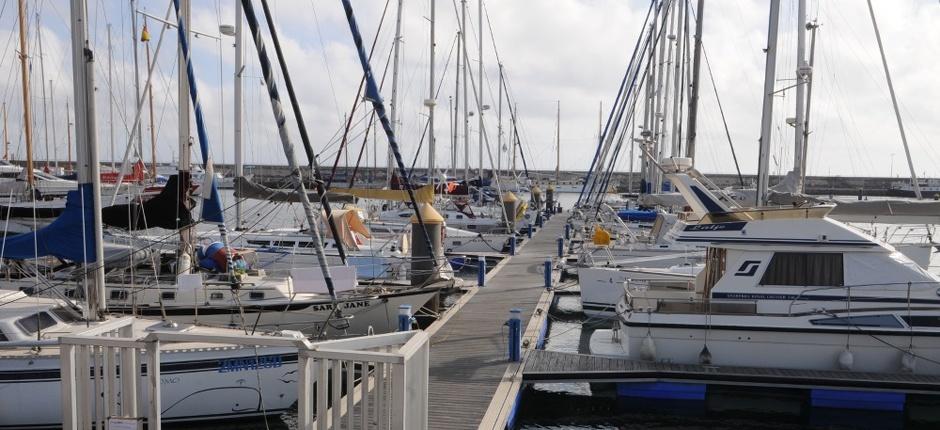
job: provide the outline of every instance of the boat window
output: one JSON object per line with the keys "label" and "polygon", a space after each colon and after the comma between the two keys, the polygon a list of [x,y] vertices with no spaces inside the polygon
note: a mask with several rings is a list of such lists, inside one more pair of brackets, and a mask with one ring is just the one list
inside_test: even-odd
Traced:
{"label": "boat window", "polygon": [[27,295],[33,295],[35,291],[34,287],[20,287],[19,290],[20,291]]}
{"label": "boat window", "polygon": [[283,247],[293,247],[297,244],[296,243],[295,241],[276,241],[274,246]]}
{"label": "boat window", "polygon": [[0,342],[4,342],[9,340],[6,336],[1,330],[0,332]]}
{"label": "boat window", "polygon": [[844,286],[843,257],[841,253],[811,253],[777,252],[773,256],[761,280],[760,285],[799,286]]}
{"label": "boat window", "polygon": [[456,215],[456,219],[462,219],[465,217],[462,215],[458,215],[460,214]]}
{"label": "boat window", "polygon": [[468,226],[467,224],[467,229],[470,230],[476,230],[478,226],[470,224]]}
{"label": "boat window", "polygon": [[259,300],[264,299],[264,292],[250,292],[248,297],[252,300]]}
{"label": "boat window", "polygon": [[57,322],[48,312],[39,312],[38,313],[22,318],[18,319],[16,323],[26,332],[30,334],[35,334],[38,330],[43,330],[49,327],[55,326]]}
{"label": "boat window", "polygon": [[214,293],[210,293],[210,300],[223,300],[224,298],[223,293],[219,292],[212,292]]}
{"label": "boat window", "polygon": [[452,244],[454,246],[460,246],[462,244],[461,241],[453,241]]}
{"label": "boat window", "polygon": [[253,245],[268,246],[270,245],[270,241],[264,240],[247,240],[247,243]]}
{"label": "boat window", "polygon": [[66,322],[70,322],[79,321],[80,319],[75,313],[71,312],[67,309],[62,307],[57,307],[50,310],[50,312],[54,315],[61,321]]}
{"label": "boat window", "polygon": [[940,316],[926,315],[913,315],[909,316],[900,316],[908,325],[915,327],[940,327]]}
{"label": "boat window", "polygon": [[836,326],[880,327],[887,328],[902,328],[903,326],[900,321],[892,315],[867,315],[863,316],[837,317],[810,320],[811,324],[815,325]]}
{"label": "boat window", "polygon": [[110,293],[110,299],[113,300],[127,300],[128,294],[129,293],[125,290],[112,290]]}
{"label": "boat window", "polygon": [[73,289],[66,289],[64,293],[65,297],[72,298],[76,297],[75,296],[76,289],[72,288]]}
{"label": "boat window", "polygon": [[164,300],[175,300],[175,292],[165,292],[161,293],[161,299]]}

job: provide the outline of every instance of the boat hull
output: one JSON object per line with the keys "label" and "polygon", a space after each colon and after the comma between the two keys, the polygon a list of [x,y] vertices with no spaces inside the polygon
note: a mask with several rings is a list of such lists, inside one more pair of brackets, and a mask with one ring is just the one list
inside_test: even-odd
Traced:
{"label": "boat hull", "polygon": [[[227,349],[168,351],[161,351],[161,389],[162,415],[164,423],[204,421],[278,415],[297,401],[297,353],[295,349],[279,348],[263,348],[258,350],[240,349]],[[3,357],[0,361],[0,428],[61,428],[61,384],[58,355],[45,355],[41,357]],[[149,398],[148,390],[142,390],[142,401],[145,405]],[[138,386],[145,387],[147,373],[143,373]]]}

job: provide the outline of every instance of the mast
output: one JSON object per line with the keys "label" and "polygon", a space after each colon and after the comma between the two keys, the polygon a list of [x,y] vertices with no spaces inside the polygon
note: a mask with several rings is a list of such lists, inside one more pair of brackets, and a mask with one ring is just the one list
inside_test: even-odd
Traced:
{"label": "mast", "polygon": [[42,28],[40,19],[40,15],[37,11],[36,16],[37,35],[39,51],[40,73],[40,78],[43,114],[43,120],[45,144],[45,166],[48,171],[50,152],[48,116],[46,93],[44,69],[44,60],[42,38]]}
{"label": "mast", "polygon": [[2,105],[3,122],[4,126],[3,135],[3,145],[4,151],[2,160],[9,161],[9,143],[8,136],[7,113],[6,104],[4,101]]}
{"label": "mast", "polygon": [[761,130],[756,197],[756,206],[767,206],[768,200],[770,145],[772,126],[773,103],[776,61],[777,35],[778,31],[780,0],[770,0],[770,7],[768,31],[768,44],[766,50],[765,78],[764,82]]}
{"label": "mast", "polygon": [[28,55],[26,39],[26,11],[25,0],[18,0],[19,24],[20,59],[21,71],[22,93],[23,104],[24,130],[26,149],[26,176],[29,187],[31,190],[34,182],[33,171],[32,136],[32,129],[31,108],[29,94],[29,78],[27,62]]}
{"label": "mast", "polygon": [[[78,167],[78,183],[82,194],[91,191],[94,217],[98,218],[101,211],[100,179],[96,135],[94,89],[94,57],[86,36],[85,0],[71,0],[72,61],[74,80],[74,96],[76,100],[76,136]],[[93,219],[85,221],[93,224],[95,263],[86,265],[86,280],[90,270],[94,287],[88,291],[88,319],[101,319],[107,310],[104,280],[104,261],[102,224]],[[82,195],[82,204],[86,201]]]}
{"label": "mast", "polygon": [[516,124],[516,117],[518,114],[518,104],[516,101],[515,108],[510,111],[515,113],[510,116],[511,127],[510,128],[510,139],[513,150],[512,153],[512,161],[511,165],[512,173],[513,177],[516,177],[517,165],[517,147]]}
{"label": "mast", "polygon": [[[190,118],[189,87],[190,83],[187,74],[187,63],[182,46],[184,42],[188,46],[191,40],[190,27],[191,19],[190,0],[173,0],[179,2],[178,7],[179,21],[184,27],[185,41],[178,42],[178,125],[178,169],[181,187],[185,187],[188,182],[182,179],[190,177],[191,161],[190,147],[191,143],[190,136]],[[193,226],[187,226],[179,230],[180,240],[178,251],[177,274],[189,273],[191,269],[193,248]],[[192,210],[191,203],[187,200],[187,209]],[[205,172],[208,176],[211,172]]]}
{"label": "mast", "polygon": [[54,94],[54,90],[53,81],[49,79],[49,87],[50,107],[52,127],[52,144],[54,164],[54,167],[57,173],[58,172],[59,166],[59,162],[57,152],[57,143],[55,113]]}
{"label": "mast", "polygon": [[457,125],[459,116],[460,102],[460,83],[461,57],[463,56],[458,53],[461,52],[461,38],[462,29],[459,29],[456,42],[458,55],[456,55],[455,70],[455,88],[454,86],[455,95],[451,101],[453,111],[451,128],[452,140],[451,144],[452,148],[451,157],[452,175],[457,178],[458,166],[458,129]]}
{"label": "mast", "polygon": [[497,167],[495,176],[498,177],[501,173],[501,161],[503,157],[503,124],[502,120],[503,102],[503,87],[504,83],[503,64],[499,61],[498,66],[499,81],[498,90],[498,107],[497,120],[498,124],[497,131]]}
{"label": "mast", "polygon": [[113,52],[111,34],[112,25],[109,22],[106,27],[107,28],[108,70],[108,89],[109,123],[109,138],[111,165],[112,171],[116,168],[115,160],[116,158],[114,142],[114,134],[113,97],[112,70],[113,72]]}
{"label": "mast", "polygon": [[[395,36],[393,44],[393,64],[392,87],[391,93],[389,118],[393,132],[396,131],[397,123],[398,88],[400,56],[401,30],[401,24],[403,0],[398,0],[395,32]],[[389,152],[387,155],[387,165],[386,169],[389,188],[391,188],[391,183],[394,160],[394,155]]]}
{"label": "mast", "polygon": [[[243,68],[243,16],[243,8],[240,1],[236,1],[235,30],[234,36],[235,58],[234,93],[234,118],[233,125],[235,175],[237,184],[239,178],[244,177],[243,164],[243,146],[242,123],[243,97],[242,72]],[[236,223],[236,229],[242,229],[242,199],[236,197],[235,201]]]}
{"label": "mast", "polygon": [[[156,146],[155,139],[154,112],[153,105],[153,94],[152,85],[147,85],[146,90],[148,94],[150,129],[151,151],[151,178],[155,181],[157,174]],[[146,17],[141,34],[141,40],[145,45],[146,59],[149,71],[151,60],[150,35],[147,26]],[[148,82],[150,75],[148,71]]]}
{"label": "mast", "polygon": [[[806,107],[805,120],[803,130],[802,158],[805,162],[807,155],[809,132],[809,124],[811,111],[811,107],[813,83],[812,71],[814,66],[816,38],[816,32],[819,25],[814,21],[811,23],[807,23],[806,27],[811,30],[811,38],[809,60],[808,68],[809,72],[807,76],[806,89]],[[801,173],[801,178],[800,183],[805,184],[806,169],[804,168]]]}
{"label": "mast", "polygon": [[66,102],[67,128],[67,166],[66,166],[69,171],[72,171],[72,139],[71,141],[72,133],[72,129],[73,123],[71,120],[71,113],[68,98]]}
{"label": "mast", "polygon": [[429,110],[428,129],[429,144],[428,149],[428,180],[430,184],[434,184],[435,168],[436,146],[434,128],[434,114],[436,102],[435,91],[435,50],[436,46],[435,37],[435,6],[436,0],[429,0],[430,10],[430,30],[429,75],[429,94],[428,99],[425,103]]}
{"label": "mast", "polygon": [[558,184],[560,183],[560,99],[556,103],[556,160],[555,179],[555,183]]}
{"label": "mast", "polygon": [[697,115],[699,95],[702,43],[704,4],[704,0],[698,0],[696,9],[695,36],[692,72],[691,90],[689,104],[687,135],[686,157],[694,160],[695,154],[695,141],[697,133]]}
{"label": "mast", "polygon": [[806,82],[808,73],[806,59],[806,0],[798,0],[797,17],[797,54],[796,85],[794,145],[794,161],[793,170],[797,177],[797,192],[802,194],[803,188],[804,152],[802,148],[804,143],[805,118]]}
{"label": "mast", "polygon": [[[135,101],[140,100],[141,95],[140,86],[140,77],[138,61],[137,28],[137,17],[136,0],[130,0],[131,18],[131,36],[134,66]],[[142,128],[139,122],[136,128],[130,132],[136,137],[137,142],[138,154],[142,157],[143,152],[142,139]],[[181,101],[186,98],[180,98]]]}
{"label": "mast", "polygon": [[483,176],[484,160],[483,156],[484,142],[484,125],[483,120],[485,108],[483,104],[483,93],[482,89],[483,83],[483,16],[482,8],[483,0],[477,0],[478,6],[478,53],[479,57],[478,68],[478,81],[479,85],[475,86],[476,99],[479,101],[478,118],[478,129],[479,163],[478,174],[480,183],[479,192],[480,203],[483,204]]}
{"label": "mast", "polygon": [[876,20],[872,5],[870,0],[867,2],[874,31],[879,49],[886,78],[899,131],[910,171],[911,178],[916,197],[919,201],[922,197],[920,186],[913,164],[905,131],[900,113],[894,88],[887,62],[879,29]]}
{"label": "mast", "polygon": [[461,30],[460,35],[462,42],[462,54],[465,58],[461,71],[463,75],[462,83],[463,87],[463,113],[464,134],[463,138],[464,148],[464,177],[467,182],[468,194],[469,192],[470,165],[469,160],[470,156],[469,147],[469,121],[467,76],[466,35],[466,0],[461,0]]}

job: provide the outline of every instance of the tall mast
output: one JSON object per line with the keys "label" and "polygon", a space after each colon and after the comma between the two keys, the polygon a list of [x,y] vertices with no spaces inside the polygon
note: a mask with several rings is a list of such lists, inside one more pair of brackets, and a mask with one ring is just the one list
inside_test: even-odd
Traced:
{"label": "tall mast", "polygon": [[[811,109],[813,82],[812,72],[814,65],[815,55],[816,33],[818,25],[815,21],[807,24],[807,28],[812,31],[811,38],[809,58],[808,71],[806,86],[806,98],[805,119],[803,129],[802,159],[804,160],[804,165],[807,156],[807,152],[809,136],[809,128]],[[801,173],[801,178],[800,183],[805,184],[806,169],[804,168]]]}
{"label": "tall mast", "polygon": [[914,168],[901,116],[899,110],[897,100],[888,66],[882,41],[871,2],[872,1],[868,0],[868,7],[877,42],[879,49],[886,78],[899,131],[905,152],[909,168],[913,186],[917,199],[921,199],[922,195],[919,182]]}
{"label": "tall mast", "polygon": [[435,91],[435,50],[436,46],[435,37],[435,6],[436,0],[429,0],[430,10],[430,37],[429,70],[429,95],[426,104],[429,110],[428,143],[428,179],[430,184],[434,184],[435,168],[436,146],[434,128],[434,114],[436,102]]}
{"label": "tall mast", "polygon": [[806,0],[798,0],[797,17],[797,54],[796,85],[794,145],[794,161],[793,170],[797,177],[797,192],[802,194],[803,188],[804,152],[802,148],[804,143],[806,86],[807,72],[807,67],[805,51],[806,46]]}
{"label": "tall mast", "polygon": [[114,142],[114,134],[113,95],[112,73],[113,69],[113,52],[111,34],[111,30],[112,26],[109,22],[106,27],[107,28],[108,60],[108,87],[109,125],[109,138],[111,165],[113,171],[116,167],[115,160],[116,158]]}
{"label": "tall mast", "polygon": [[558,184],[560,183],[560,99],[556,103],[556,160],[555,179],[555,183]]}
{"label": "tall mast", "polygon": [[476,98],[479,104],[478,113],[478,123],[479,163],[478,174],[480,182],[479,195],[481,204],[483,201],[483,174],[484,160],[483,156],[484,140],[484,124],[483,120],[485,108],[483,104],[483,91],[482,89],[483,83],[483,15],[482,8],[483,0],[477,0],[478,6],[478,53],[479,57],[478,70],[478,81],[479,85],[475,86]]}
{"label": "tall mast", "polygon": [[766,206],[768,201],[770,142],[771,137],[775,76],[777,40],[780,0],[770,0],[770,7],[766,55],[765,74],[763,93],[763,100],[759,157],[758,168],[756,204],[760,206]]}
{"label": "tall mast", "polygon": [[[181,187],[188,182],[181,179],[189,177],[191,165],[190,140],[190,97],[189,82],[187,74],[187,62],[182,47],[182,43],[178,43],[178,129],[178,168]],[[190,273],[192,257],[193,230],[191,225],[180,229],[180,240],[178,252],[177,274]],[[186,44],[190,45],[191,35],[189,31],[191,20],[190,0],[179,0],[179,19],[185,27]],[[191,210],[190,203],[186,203],[187,209]]]}
{"label": "tall mast", "polygon": [[504,84],[503,65],[500,61],[498,65],[499,80],[498,89],[498,107],[497,120],[498,124],[497,131],[497,168],[495,176],[498,177],[501,173],[501,161],[503,157],[503,124],[502,120],[503,102],[503,86]]}
{"label": "tall mast", "polygon": [[461,30],[460,35],[462,42],[463,53],[458,55],[464,55],[465,60],[462,66],[462,71],[463,77],[462,81],[463,89],[463,116],[464,134],[463,138],[464,148],[464,177],[467,182],[469,191],[470,166],[469,159],[470,158],[469,145],[468,89],[467,82],[467,58],[466,53],[467,49],[466,34],[466,0],[461,0]]}
{"label": "tall mast", "polygon": [[[243,93],[242,82],[243,56],[243,22],[243,7],[240,1],[236,1],[236,16],[234,40],[235,56],[234,95],[234,118],[233,125],[235,174],[237,184],[238,178],[244,177],[243,164],[243,146],[242,123]],[[236,229],[242,229],[242,203],[240,198],[235,198],[236,220]]]}
{"label": "tall mast", "polygon": [[460,83],[461,57],[460,53],[462,48],[462,28],[458,30],[456,45],[457,51],[455,66],[455,85],[454,89],[455,93],[452,103],[453,112],[451,128],[452,138],[452,148],[451,159],[452,175],[457,178],[458,166],[458,127],[457,125],[459,116],[460,102]]}
{"label": "tall mast", "polygon": [[54,164],[54,167],[57,173],[58,172],[59,166],[59,161],[57,153],[57,143],[55,113],[54,94],[54,90],[53,81],[49,79],[49,88],[50,106],[52,129],[52,144]]}
{"label": "tall mast", "polygon": [[[152,85],[147,85],[146,90],[148,94],[149,114],[150,125],[149,123],[151,150],[151,178],[155,181],[157,174],[156,145],[155,140],[155,132]],[[145,44],[146,58],[148,69],[148,82],[150,78],[149,72],[151,61],[151,49],[149,44],[150,36],[147,26],[146,17],[141,34],[141,42]]]}
{"label": "tall mast", "polygon": [[510,122],[511,122],[510,133],[510,139],[512,147],[513,147],[511,168],[513,177],[516,177],[517,163],[517,146],[516,123],[516,118],[519,114],[518,107],[518,103],[514,103],[514,107],[511,111]]}
{"label": "tall mast", "polygon": [[7,111],[6,105],[5,101],[2,105],[3,123],[4,127],[3,134],[3,146],[4,150],[3,155],[3,160],[9,160],[9,145],[8,134]]}
{"label": "tall mast", "polygon": [[32,130],[31,107],[29,93],[29,78],[27,62],[28,55],[26,39],[26,11],[25,0],[18,0],[19,16],[19,31],[21,75],[24,124],[24,131],[26,147],[26,174],[27,182],[31,189],[34,181],[33,174]]}
{"label": "tall mast", "polygon": [[699,93],[702,44],[704,4],[704,0],[698,0],[696,10],[695,36],[692,72],[691,90],[689,104],[687,135],[686,156],[694,160],[695,152],[695,141],[697,133],[697,116]]}
{"label": "tall mast", "polygon": [[42,28],[40,19],[40,15],[37,11],[36,16],[37,35],[39,51],[40,73],[40,79],[42,100],[44,133],[45,143],[45,166],[47,170],[49,166],[50,153],[49,132],[48,116],[44,69],[44,60],[42,38]]}
{"label": "tall mast", "polygon": [[[392,86],[390,104],[390,111],[389,118],[393,132],[397,131],[397,126],[398,84],[400,57],[401,29],[402,8],[403,0],[398,0],[395,34],[393,45],[393,65]],[[394,156],[390,151],[387,155],[386,171],[389,188],[391,188],[391,183],[394,160]]]}
{"label": "tall mast", "polygon": [[[137,17],[136,0],[130,0],[131,18],[131,36],[134,66],[135,101],[140,100],[141,91],[140,90],[140,77],[138,61],[137,26]],[[142,134],[142,128],[140,123],[138,122],[136,129],[131,131],[137,141],[137,147],[138,153],[141,157],[143,153]],[[178,100],[184,100],[183,97]],[[188,0],[186,0],[188,5]]]}
{"label": "tall mast", "polygon": [[71,119],[71,113],[68,100],[67,98],[66,105],[67,134],[67,166],[66,166],[69,171],[72,171],[72,126],[74,125]]}
{"label": "tall mast", "polygon": [[[98,218],[101,211],[100,176],[99,172],[94,93],[94,60],[93,53],[86,37],[85,0],[71,0],[72,66],[74,78],[74,96],[76,100],[76,138],[78,165],[78,181],[80,189],[84,190],[87,185],[91,185],[94,218]],[[87,221],[93,223],[95,258],[95,263],[86,266],[86,270],[92,271],[93,288],[89,289],[88,300],[88,318],[100,319],[107,310],[105,297],[103,240],[102,235],[102,224],[93,219]],[[86,271],[86,279],[90,274]],[[82,202],[87,201],[82,196]]]}

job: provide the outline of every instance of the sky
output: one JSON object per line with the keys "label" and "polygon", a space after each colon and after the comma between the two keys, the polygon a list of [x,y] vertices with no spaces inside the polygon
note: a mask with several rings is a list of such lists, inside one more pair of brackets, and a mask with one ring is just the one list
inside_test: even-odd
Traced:
{"label": "sky", "polygon": [[[564,170],[586,170],[596,147],[600,116],[606,119],[650,3],[637,0],[483,0],[482,104],[487,152],[484,165],[508,167],[510,152],[499,151],[498,63],[502,64],[510,97],[517,111],[519,134],[529,167],[550,170],[556,167],[556,126],[560,136],[560,167]],[[809,175],[906,176],[909,171],[868,11],[862,0],[808,0],[809,18],[818,21],[808,162]],[[719,99],[742,172],[756,172],[769,5],[763,0],[709,0],[705,5],[703,42],[709,68],[703,68],[696,167],[706,173],[734,173],[735,166],[718,107]],[[340,0],[271,0],[271,6],[311,140],[322,164],[332,167],[362,74]],[[940,84],[936,81],[940,60],[940,3],[934,0],[873,0],[916,174],[940,177],[940,147],[931,144],[940,134]],[[66,158],[68,115],[65,104],[72,99],[68,1],[30,0],[27,23],[34,152],[36,159]],[[129,1],[89,0],[89,35],[96,58],[96,127],[101,159],[121,158],[135,114],[131,5]],[[199,37],[193,40],[195,70],[214,162],[233,162],[233,79],[235,72],[233,38],[219,35],[219,24],[235,24],[234,0],[193,0],[193,29],[219,38]],[[396,130],[406,165],[411,165],[420,144],[417,167],[427,166],[425,129],[428,117],[430,0],[403,0]],[[451,167],[454,83],[459,0],[436,0],[435,134],[438,167]],[[252,41],[245,37],[243,123],[245,164],[286,164]],[[791,87],[796,67],[796,0],[782,0],[773,123],[771,173],[783,173],[792,167],[793,129],[784,121],[793,115],[794,91]],[[11,158],[22,159],[25,153],[16,2],[0,4],[0,75],[5,77],[0,96],[6,108]],[[157,59],[153,80],[155,140],[159,162],[178,159],[176,32],[170,28]],[[377,40],[372,62],[377,78],[387,75],[381,91],[387,105],[392,98],[390,55],[394,38],[395,0],[351,0],[367,45]],[[362,149],[369,109],[360,103],[352,115],[348,149],[338,163],[354,165],[362,150],[364,165],[384,165],[387,143],[380,130],[370,132]],[[475,85],[479,85],[478,2],[467,0],[467,54]],[[477,168],[480,136],[472,85],[468,109],[476,114],[469,120],[470,165]],[[137,0],[137,10],[164,18],[170,3],[165,0]],[[149,111],[143,110],[144,160],[151,160]],[[304,160],[292,111],[288,109],[288,126],[300,160]],[[462,117],[458,121],[458,166],[464,166]],[[509,111],[503,102],[503,143],[509,143]],[[148,18],[154,50],[163,26]],[[146,79],[145,52],[140,45],[141,83]],[[626,172],[631,161],[624,155],[617,168]],[[286,104],[286,92],[279,71],[276,75]],[[108,24],[111,28],[111,56],[108,50]],[[263,35],[272,55],[270,36]],[[556,124],[556,111],[560,106],[560,124]]]}

